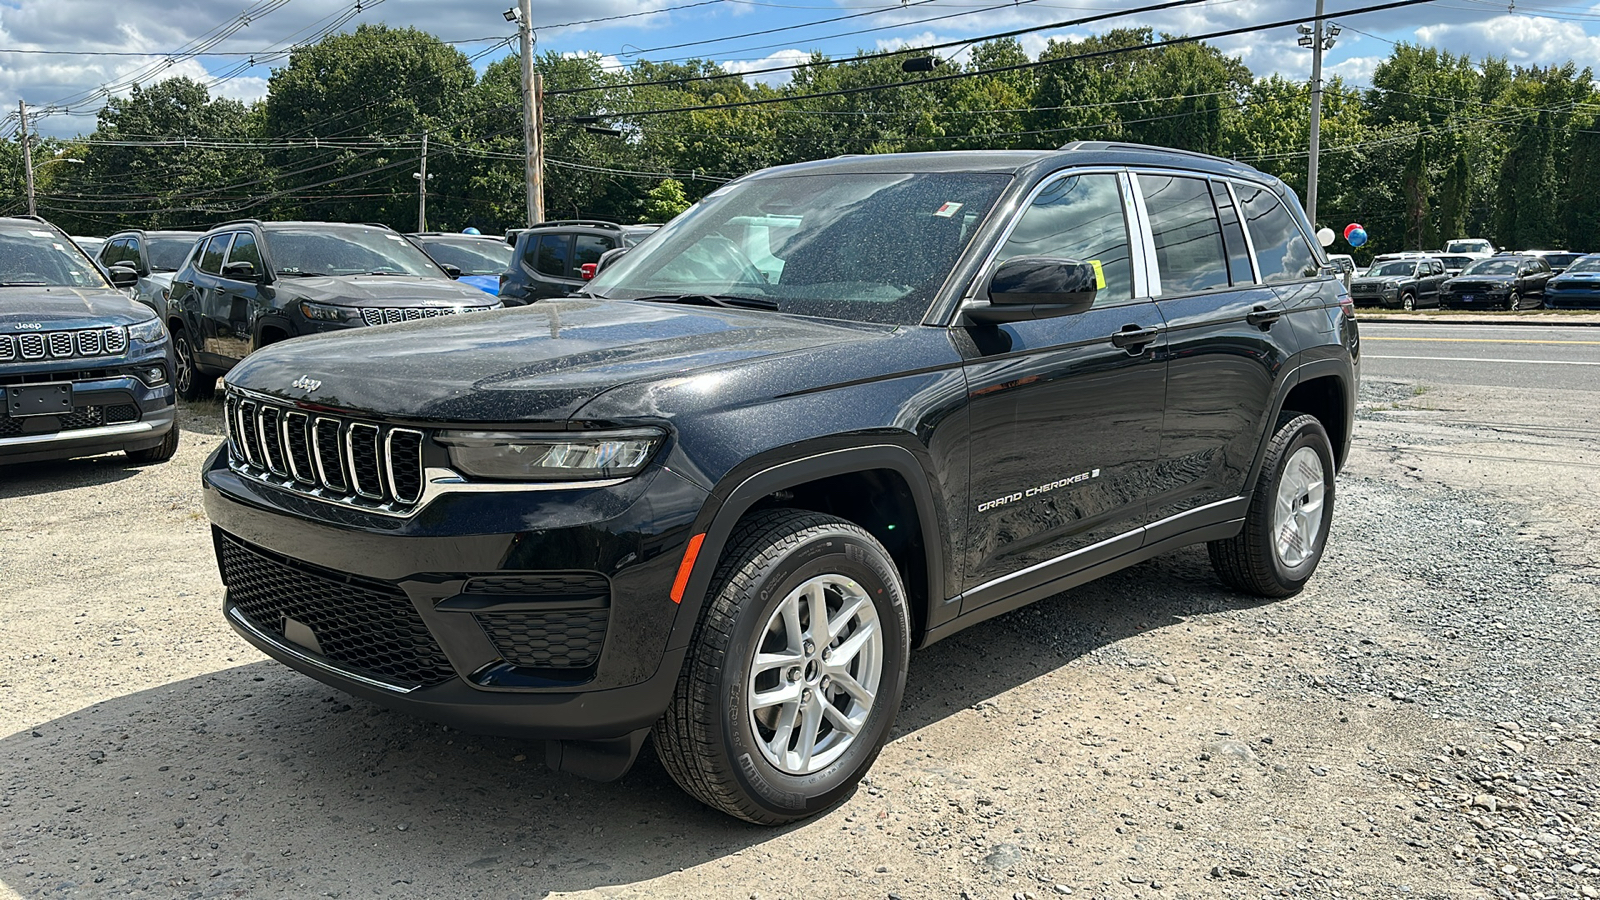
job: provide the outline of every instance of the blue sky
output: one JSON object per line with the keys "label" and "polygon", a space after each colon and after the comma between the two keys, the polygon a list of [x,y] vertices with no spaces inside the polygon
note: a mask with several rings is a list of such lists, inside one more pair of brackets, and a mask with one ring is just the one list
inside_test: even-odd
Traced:
{"label": "blue sky", "polygon": [[[502,14],[515,0],[360,0],[311,0],[0,0],[0,110],[14,111],[19,98],[39,107],[70,100],[67,111],[43,118],[37,125],[44,134],[67,136],[92,130],[105,85],[120,93],[134,76],[150,82],[175,73],[216,80],[215,93],[245,100],[261,98],[277,52],[328,27],[348,30],[363,22],[420,27],[456,44],[482,66],[510,51],[495,42],[515,33]],[[1122,0],[714,0],[591,0],[582,4],[536,0],[533,14],[539,50],[600,53],[612,64],[695,56],[716,60],[737,71],[797,61],[816,49],[834,56],[924,42],[955,40],[1146,5]],[[1420,42],[1479,58],[1492,53],[1523,65],[1600,60],[1600,6],[1472,0],[1436,0],[1413,7],[1350,17],[1338,13],[1376,0],[1327,0],[1328,16],[1345,29],[1327,58],[1328,71],[1362,87],[1396,41]],[[1021,39],[1035,53],[1051,37],[1081,37],[1122,24],[1191,35],[1311,14],[1314,0],[1207,0],[1196,6],[1117,19],[1092,26],[1038,32]],[[1297,47],[1292,27],[1214,41],[1257,73],[1303,78],[1309,75],[1310,52]],[[166,54],[208,37],[219,38],[206,55],[167,62]],[[612,16],[625,18],[581,24],[568,23]]]}

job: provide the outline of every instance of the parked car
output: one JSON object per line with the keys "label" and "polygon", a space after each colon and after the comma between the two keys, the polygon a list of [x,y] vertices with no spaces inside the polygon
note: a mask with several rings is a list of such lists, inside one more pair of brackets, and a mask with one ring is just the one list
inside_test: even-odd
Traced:
{"label": "parked car", "polygon": [[122,451],[136,464],[149,464],[171,459],[178,445],[171,379],[173,364],[166,328],[153,313],[121,292],[64,233],[41,218],[0,218],[0,401],[0,464],[54,460]]}
{"label": "parked car", "polygon": [[1434,257],[1443,263],[1448,276],[1453,277],[1460,274],[1469,264],[1475,261],[1475,257],[1455,254],[1447,254]]}
{"label": "parked car", "polygon": [[514,248],[496,237],[453,233],[427,232],[406,235],[446,270],[459,272],[456,279],[498,297],[500,276],[510,269]]}
{"label": "parked car", "polygon": [[217,379],[257,348],[300,335],[353,329],[498,308],[499,303],[472,286],[456,283],[447,272],[403,236],[383,226],[243,220],[212,228],[174,279],[168,305],[168,321],[177,360],[176,389],[184,399],[203,399],[212,393]]}
{"label": "parked car", "polygon": [[584,286],[583,265],[597,263],[602,255],[609,250],[634,246],[661,226],[655,225],[628,225],[592,220],[549,221],[530,228],[509,232],[506,241],[514,246],[513,261],[500,278],[499,295],[507,305],[520,305],[548,298],[564,296]]}
{"label": "parked car", "polygon": [[1550,266],[1552,274],[1559,274],[1578,259],[1586,254],[1562,250],[1529,250],[1522,251],[1521,255],[1541,257]]}
{"label": "parked car", "polygon": [[1544,301],[1546,306],[1553,309],[1574,308],[1600,309],[1600,254],[1591,254],[1582,257],[1570,265],[1561,273],[1551,278],[1546,284]]}
{"label": "parked car", "polygon": [[1438,306],[1440,289],[1447,277],[1443,262],[1433,257],[1420,257],[1375,262],[1363,276],[1354,280],[1350,289],[1352,298],[1357,305],[1373,305],[1410,310],[1420,306]]}
{"label": "parked car", "polygon": [[131,270],[138,278],[130,294],[137,300],[149,306],[165,320],[167,300],[173,277],[186,260],[202,232],[190,231],[153,231],[131,230],[115,234],[106,239],[96,258],[105,269],[121,267]]}
{"label": "parked car", "polygon": [[1448,309],[1501,309],[1542,308],[1546,284],[1551,277],[1550,267],[1543,259],[1535,256],[1502,255],[1477,261],[1463,271],[1461,275],[1446,281],[1440,292],[1440,307]]}
{"label": "parked car", "polygon": [[202,474],[230,624],[251,644],[298,671],[372,701],[475,731],[544,739],[551,767],[602,779],[622,776],[649,735],[668,774],[702,803],[755,823],[782,823],[821,812],[846,798],[891,734],[913,648],[1174,548],[1205,542],[1220,579],[1242,592],[1278,598],[1298,592],[1316,569],[1330,529],[1334,474],[1349,450],[1358,374],[1354,312],[1294,194],[1275,178],[1238,163],[1192,153],[1097,141],[1055,150],[849,156],[756,172],[713,194],[608,267],[580,294],[462,320],[421,322],[273,345],[243,361],[227,378],[227,439]]}
{"label": "parked car", "polygon": [[86,236],[70,236],[72,241],[89,256],[93,259],[97,254],[99,249],[105,243],[105,238]]}
{"label": "parked car", "polygon": [[1328,253],[1327,257],[1330,264],[1340,271],[1347,289],[1351,287],[1356,274],[1356,265],[1353,257],[1347,254]]}
{"label": "parked car", "polygon": [[1495,255],[1497,251],[1491,242],[1485,239],[1477,238],[1463,238],[1446,242],[1443,254],[1469,256],[1475,259],[1483,259]]}

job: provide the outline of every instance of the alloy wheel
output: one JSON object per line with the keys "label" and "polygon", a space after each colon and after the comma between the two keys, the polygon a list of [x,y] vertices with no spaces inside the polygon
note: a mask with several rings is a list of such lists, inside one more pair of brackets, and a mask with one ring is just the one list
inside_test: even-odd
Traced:
{"label": "alloy wheel", "polygon": [[1316,552],[1323,523],[1322,509],[1325,491],[1325,474],[1321,458],[1312,447],[1301,447],[1288,460],[1278,486],[1273,514],[1273,545],[1280,562],[1286,567],[1292,568],[1301,565]]}

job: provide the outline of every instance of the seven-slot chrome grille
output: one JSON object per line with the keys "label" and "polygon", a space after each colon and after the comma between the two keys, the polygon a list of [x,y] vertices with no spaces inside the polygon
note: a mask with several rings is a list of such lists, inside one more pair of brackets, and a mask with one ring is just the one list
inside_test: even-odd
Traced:
{"label": "seven-slot chrome grille", "polygon": [[412,429],[382,425],[351,417],[301,410],[287,404],[267,401],[230,388],[224,401],[231,467],[239,473],[311,497],[382,512],[407,512],[417,504],[423,493],[422,432]]}
{"label": "seven-slot chrome grille", "polygon": [[383,308],[365,307],[360,309],[361,316],[365,324],[374,326],[444,316],[485,311],[495,307],[401,307]]}
{"label": "seven-slot chrome grille", "polygon": [[72,331],[28,332],[13,334],[0,334],[0,362],[57,360],[91,358],[122,355],[127,350],[128,342],[126,327],[114,327]]}

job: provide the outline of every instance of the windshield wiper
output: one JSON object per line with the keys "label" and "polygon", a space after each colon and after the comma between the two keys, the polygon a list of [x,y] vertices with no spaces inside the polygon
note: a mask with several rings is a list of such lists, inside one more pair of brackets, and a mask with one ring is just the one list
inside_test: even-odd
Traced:
{"label": "windshield wiper", "polygon": [[734,295],[690,294],[667,294],[641,297],[636,300],[646,302],[666,302],[713,306],[727,308],[750,308],[768,310],[779,310],[779,305],[776,301],[765,298]]}
{"label": "windshield wiper", "polygon": [[366,276],[385,276],[408,277],[414,277],[405,272],[389,271],[371,271],[362,274]]}
{"label": "windshield wiper", "polygon": [[327,273],[317,272],[291,271],[283,271],[281,270],[277,273],[280,275],[296,277],[328,277]]}
{"label": "windshield wiper", "polygon": [[6,282],[0,282],[0,287],[17,287],[21,286],[36,287],[49,286],[45,281],[8,281]]}

